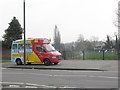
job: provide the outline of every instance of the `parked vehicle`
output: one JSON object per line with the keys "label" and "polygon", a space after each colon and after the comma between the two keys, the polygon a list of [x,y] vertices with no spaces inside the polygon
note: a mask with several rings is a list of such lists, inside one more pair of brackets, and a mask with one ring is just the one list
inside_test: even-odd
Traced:
{"label": "parked vehicle", "polygon": [[[50,43],[52,41],[49,39],[43,38],[31,39],[33,38],[30,38],[26,39],[26,44],[25,42],[26,48],[26,60],[25,58],[26,63],[30,64],[33,63],[44,63],[46,65],[50,65],[51,63],[58,64],[60,60],[61,62],[62,58],[62,57],[61,53],[56,50],[55,49]],[[16,62],[17,65],[20,65],[24,63],[24,40],[17,40],[12,42],[11,55],[11,62]]]}

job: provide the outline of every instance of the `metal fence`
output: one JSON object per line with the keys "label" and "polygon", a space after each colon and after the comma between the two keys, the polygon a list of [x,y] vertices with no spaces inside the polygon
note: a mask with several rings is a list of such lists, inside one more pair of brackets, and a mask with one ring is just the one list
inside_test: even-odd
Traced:
{"label": "metal fence", "polygon": [[118,60],[118,53],[115,49],[114,51],[112,50],[107,51],[109,50],[100,50],[102,51],[96,50],[90,50],[92,51],[88,50],[90,51],[86,50],[88,51],[65,51],[61,52],[63,56],[63,59],[66,60],[75,60],[73,59],[80,60]]}

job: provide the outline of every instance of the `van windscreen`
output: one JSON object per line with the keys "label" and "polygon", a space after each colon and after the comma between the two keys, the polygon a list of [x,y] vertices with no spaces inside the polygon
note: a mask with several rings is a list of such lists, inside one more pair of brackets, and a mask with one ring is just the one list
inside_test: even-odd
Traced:
{"label": "van windscreen", "polygon": [[55,51],[55,48],[50,44],[43,44],[43,45],[47,50],[48,51]]}

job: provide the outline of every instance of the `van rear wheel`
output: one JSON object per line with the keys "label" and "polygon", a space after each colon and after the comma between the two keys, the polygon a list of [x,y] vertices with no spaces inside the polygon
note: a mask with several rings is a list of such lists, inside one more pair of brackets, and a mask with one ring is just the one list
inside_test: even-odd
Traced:
{"label": "van rear wheel", "polygon": [[20,59],[17,59],[16,64],[18,65],[22,65],[22,63]]}
{"label": "van rear wheel", "polygon": [[48,66],[51,64],[51,63],[49,59],[45,59],[44,62],[45,65]]}

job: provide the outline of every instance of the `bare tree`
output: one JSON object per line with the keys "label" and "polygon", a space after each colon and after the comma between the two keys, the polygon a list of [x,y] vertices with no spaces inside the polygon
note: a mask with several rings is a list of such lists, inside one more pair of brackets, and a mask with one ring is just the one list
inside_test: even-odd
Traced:
{"label": "bare tree", "polygon": [[84,37],[81,33],[80,35],[79,33],[78,42],[80,42],[84,41]]}
{"label": "bare tree", "polygon": [[113,22],[114,24],[118,29],[118,39],[119,43],[118,48],[118,60],[120,60],[120,0],[118,3],[118,9],[116,13],[116,20]]}
{"label": "bare tree", "polygon": [[56,49],[60,51],[61,44],[60,46],[61,43],[61,40],[60,33],[58,29],[57,25],[55,25],[54,34],[54,45]]}
{"label": "bare tree", "polygon": [[118,20],[118,25],[117,23],[118,29],[118,36],[120,41],[120,0],[118,3],[118,14],[117,12]]}
{"label": "bare tree", "polygon": [[120,0],[118,3],[118,15],[117,13],[118,21],[118,36],[119,42],[119,46],[118,49],[119,47],[118,52],[118,60],[120,60]]}
{"label": "bare tree", "polygon": [[95,42],[99,40],[99,38],[95,36],[91,36],[90,41],[91,41]]}
{"label": "bare tree", "polygon": [[84,36],[81,34],[79,34],[79,37],[77,41],[77,45],[76,46],[77,50],[83,51],[93,49],[94,47],[94,45],[92,41],[84,40]]}

